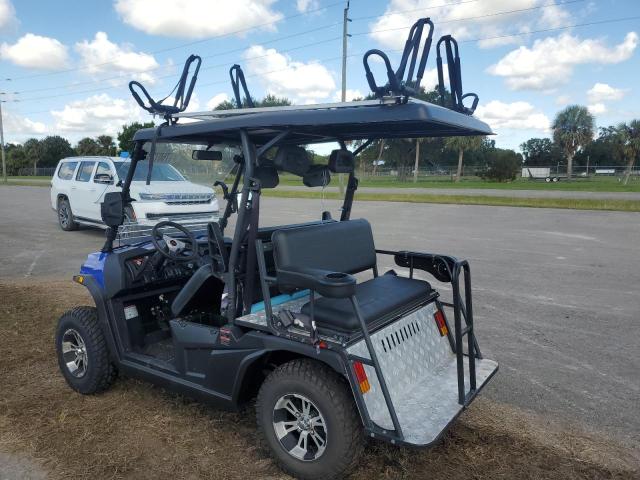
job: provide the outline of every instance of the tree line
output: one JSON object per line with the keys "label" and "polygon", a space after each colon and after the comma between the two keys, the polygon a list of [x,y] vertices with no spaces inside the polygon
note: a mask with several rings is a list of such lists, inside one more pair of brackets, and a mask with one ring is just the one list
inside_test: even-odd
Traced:
{"label": "tree line", "polygon": [[[418,171],[426,169],[443,175],[454,169],[453,179],[458,182],[465,173],[499,181],[514,180],[523,166],[564,166],[570,179],[575,166],[626,166],[626,183],[640,154],[640,119],[600,128],[595,136],[595,119],[585,106],[573,105],[565,108],[557,114],[552,125],[553,138],[532,138],[521,144],[522,154],[510,149],[497,148],[493,139],[485,137],[463,137],[375,140],[359,156],[360,175],[377,174],[381,168],[395,170],[400,180],[417,179]],[[93,138],[85,137],[72,146],[68,140],[60,136],[48,136],[41,140],[30,138],[22,144],[7,144],[6,149],[8,175],[15,175],[27,168],[33,168],[34,175],[37,168],[55,167],[60,159],[69,156],[105,155],[112,156],[131,149],[133,136],[138,129],[153,127],[153,122],[144,123],[134,122],[122,126],[116,138],[106,135]],[[292,105],[288,98],[268,95],[261,100],[253,99],[256,107]],[[439,103],[439,92],[435,89],[428,91],[422,88],[417,98],[433,103]],[[235,103],[224,101],[215,107],[216,110],[237,108]],[[243,107],[248,102],[244,98]]]}
{"label": "tree line", "polygon": [[134,122],[123,126],[116,139],[108,135],[101,135],[95,138],[87,137],[83,138],[74,146],[65,138],[58,135],[48,136],[42,139],[30,138],[22,144],[8,143],[5,147],[7,175],[17,175],[22,171],[31,170],[35,176],[38,168],[54,168],[60,159],[71,156],[115,156],[122,151],[127,151],[131,148],[133,136],[137,130],[154,126],[153,122],[145,123]]}

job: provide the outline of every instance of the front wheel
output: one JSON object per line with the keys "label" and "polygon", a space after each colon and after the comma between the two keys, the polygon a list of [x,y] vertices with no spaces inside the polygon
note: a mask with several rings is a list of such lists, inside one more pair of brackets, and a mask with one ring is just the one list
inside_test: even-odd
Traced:
{"label": "front wheel", "polygon": [[68,199],[63,198],[58,201],[58,206],[57,211],[59,224],[63,231],[70,231],[77,230],[78,226],[71,209],[70,203]]}
{"label": "front wheel", "polygon": [[110,387],[117,375],[117,369],[110,360],[105,337],[98,321],[96,307],[76,307],[64,313],[58,322],[55,341],[59,367],[65,379],[71,388],[83,394],[91,394],[100,392]]}
{"label": "front wheel", "polygon": [[311,360],[301,359],[280,366],[270,374],[261,386],[256,405],[258,426],[266,444],[281,468],[297,478],[310,480],[342,478],[357,462],[363,447],[363,430],[351,393],[345,381],[332,370],[322,364]]}

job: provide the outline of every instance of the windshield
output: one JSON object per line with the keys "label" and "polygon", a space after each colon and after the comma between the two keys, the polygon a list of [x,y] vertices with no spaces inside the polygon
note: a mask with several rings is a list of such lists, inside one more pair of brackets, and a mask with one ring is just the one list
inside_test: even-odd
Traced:
{"label": "windshield", "polygon": [[[236,144],[228,143],[211,146],[208,150],[221,153],[221,160],[193,160],[195,150],[207,150],[207,145],[201,145],[174,143],[157,143],[151,177],[151,185],[155,182],[170,182],[187,181],[212,188],[216,181],[227,181],[233,169],[237,164],[234,160],[234,156],[240,154],[240,149]],[[141,160],[137,164],[133,179],[134,182],[146,182],[149,166],[149,160]],[[117,162],[116,167],[119,178],[124,181],[131,162]],[[152,144],[146,143],[144,147],[145,152],[150,152]]]}
{"label": "windshield", "polygon": [[[185,177],[174,167],[167,163],[158,163],[154,165],[151,180],[152,182],[163,181],[186,181]],[[134,176],[132,181],[146,181],[148,169],[148,161],[145,160],[138,162]],[[117,173],[119,178],[124,180],[125,179],[131,164],[130,162],[114,162],[116,167]]]}

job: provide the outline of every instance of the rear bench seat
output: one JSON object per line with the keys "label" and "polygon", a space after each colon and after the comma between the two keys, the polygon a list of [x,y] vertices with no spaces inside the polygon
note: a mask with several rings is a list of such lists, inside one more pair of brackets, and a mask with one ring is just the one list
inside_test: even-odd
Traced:
{"label": "rear bench seat", "polygon": [[[288,292],[308,285],[288,284],[283,272],[299,270],[353,274],[376,268],[376,253],[370,224],[364,219],[353,220],[274,231],[272,238],[278,285],[281,291]],[[428,296],[433,290],[427,281],[399,277],[394,274],[385,274],[355,285],[355,296],[360,307],[363,318],[367,324],[410,304],[414,304]],[[323,296],[315,300],[313,311],[316,323],[319,328],[325,328],[349,333],[360,329],[360,325],[351,305],[349,298],[335,298],[331,296]],[[306,303],[302,309],[302,313],[310,314],[310,304]]]}

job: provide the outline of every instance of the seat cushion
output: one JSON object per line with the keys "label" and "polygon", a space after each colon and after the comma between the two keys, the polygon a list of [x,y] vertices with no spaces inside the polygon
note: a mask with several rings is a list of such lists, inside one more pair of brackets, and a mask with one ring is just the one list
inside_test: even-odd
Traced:
{"label": "seat cushion", "polygon": [[[356,297],[364,320],[368,324],[402,307],[426,297],[432,290],[430,284],[425,281],[386,274],[361,283],[356,286]],[[323,297],[317,299],[314,304],[314,318],[319,328],[327,328],[344,332],[352,332],[360,329],[360,324],[354,312],[350,299],[338,299]],[[302,313],[310,315],[310,304],[306,303],[302,308]]]}

